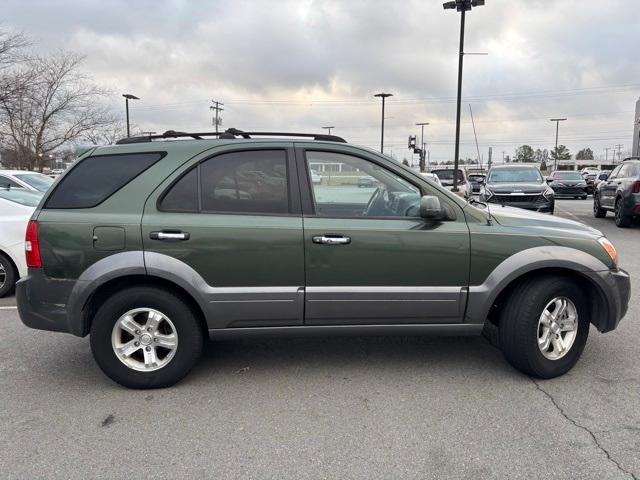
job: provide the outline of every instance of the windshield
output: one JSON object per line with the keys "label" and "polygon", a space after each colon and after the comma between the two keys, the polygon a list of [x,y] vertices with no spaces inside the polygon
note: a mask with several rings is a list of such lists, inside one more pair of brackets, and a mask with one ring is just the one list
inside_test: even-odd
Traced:
{"label": "windshield", "polygon": [[54,181],[53,179],[45,175],[37,173],[33,173],[31,174],[19,174],[13,175],[18,179],[22,181],[32,187],[41,192],[45,193]]}
{"label": "windshield", "polygon": [[558,171],[553,173],[553,179],[574,180],[583,180],[583,178],[579,172],[573,171]]}
{"label": "windshield", "polygon": [[8,200],[18,204],[30,207],[36,207],[42,197],[43,194],[19,189],[0,189],[0,198]]}
{"label": "windshield", "polygon": [[483,180],[484,180],[485,176],[483,175],[475,175],[473,174],[468,177],[470,181],[479,182]]}
{"label": "windshield", "polygon": [[492,170],[489,175],[489,183],[543,183],[543,177],[537,168],[502,168],[500,169]]}
{"label": "windshield", "polygon": [[[453,181],[453,174],[454,170],[452,169],[445,169],[441,170],[431,170],[433,174],[437,175],[440,180],[449,181]],[[464,179],[463,174],[461,170],[458,170],[457,173],[458,181],[463,181]]]}

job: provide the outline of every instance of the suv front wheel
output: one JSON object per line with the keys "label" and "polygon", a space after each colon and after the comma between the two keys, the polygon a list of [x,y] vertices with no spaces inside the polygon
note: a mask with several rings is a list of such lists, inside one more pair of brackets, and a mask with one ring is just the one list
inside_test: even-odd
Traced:
{"label": "suv front wheel", "polygon": [[588,304],[585,296],[579,286],[569,278],[558,276],[546,276],[528,280],[519,285],[502,310],[499,327],[499,343],[505,357],[514,367],[529,375],[540,378],[552,378],[562,375],[571,369],[579,359],[586,343],[590,324]]}
{"label": "suv front wheel", "polygon": [[91,326],[90,339],[91,347],[95,360],[106,375],[119,384],[131,388],[158,388],[171,386],[184,377],[196,363],[202,353],[203,345],[203,331],[196,316],[189,305],[169,291],[153,287],[133,287],[116,293],[105,301],[98,310]]}

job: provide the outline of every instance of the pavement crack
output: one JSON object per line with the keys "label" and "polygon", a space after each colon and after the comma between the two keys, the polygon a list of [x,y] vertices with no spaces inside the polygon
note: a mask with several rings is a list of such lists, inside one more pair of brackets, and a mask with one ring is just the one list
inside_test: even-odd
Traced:
{"label": "pavement crack", "polygon": [[536,380],[530,377],[531,380],[539,391],[543,393],[547,397],[562,416],[568,421],[576,427],[588,433],[596,447],[606,455],[607,460],[615,465],[619,471],[627,475],[634,480],[639,480],[637,476],[632,473],[621,466],[600,443],[595,433],[587,427],[579,423],[568,415],[561,406],[557,403],[555,399],[549,392],[542,388]]}

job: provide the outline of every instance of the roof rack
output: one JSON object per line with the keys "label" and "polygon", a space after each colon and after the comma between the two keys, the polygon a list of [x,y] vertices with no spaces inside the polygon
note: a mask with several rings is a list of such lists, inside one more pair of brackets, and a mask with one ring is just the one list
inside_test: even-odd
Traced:
{"label": "roof rack", "polygon": [[230,128],[223,132],[182,132],[171,130],[166,131],[162,134],[130,137],[118,140],[115,144],[127,144],[152,142],[154,140],[184,138],[188,137],[199,140],[205,137],[216,137],[220,139],[231,139],[242,138],[247,139],[255,137],[296,137],[309,138],[319,141],[329,141],[346,143],[346,140],[341,137],[333,135],[304,133],[278,132],[247,132],[234,128]]}

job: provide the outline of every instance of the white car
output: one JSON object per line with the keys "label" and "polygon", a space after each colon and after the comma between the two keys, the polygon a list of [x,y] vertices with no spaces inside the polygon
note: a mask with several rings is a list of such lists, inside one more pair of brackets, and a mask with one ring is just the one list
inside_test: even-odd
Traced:
{"label": "white car", "polygon": [[315,171],[316,170],[311,169],[310,171],[311,181],[312,179],[312,184],[316,185],[317,184],[321,184],[322,180],[322,176]]}
{"label": "white car", "polygon": [[28,222],[43,194],[39,192],[31,192],[24,189],[14,188],[0,188],[0,298],[13,292],[16,281],[22,276],[26,275],[27,271],[24,249],[25,233]]}
{"label": "white car", "polygon": [[0,170],[0,188],[21,188],[31,191],[45,193],[54,181],[51,177],[37,172],[22,170]]}
{"label": "white car", "polygon": [[437,174],[433,173],[425,172],[421,172],[421,175],[439,185],[443,185],[442,184]]}

